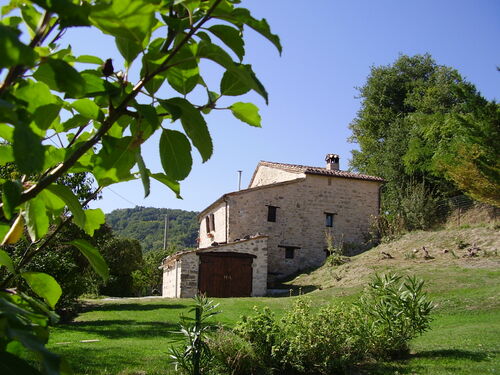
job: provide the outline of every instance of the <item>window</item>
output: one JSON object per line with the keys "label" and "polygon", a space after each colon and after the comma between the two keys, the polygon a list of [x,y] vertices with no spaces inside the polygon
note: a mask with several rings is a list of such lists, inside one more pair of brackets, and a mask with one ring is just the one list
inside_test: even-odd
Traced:
{"label": "window", "polygon": [[285,258],[288,259],[293,259],[295,255],[295,251],[296,249],[300,249],[301,248],[297,246],[283,245],[278,245],[279,248],[281,248],[285,249]]}
{"label": "window", "polygon": [[270,222],[276,222],[276,218],[277,210],[278,207],[269,205],[268,208],[268,214],[267,221]]}
{"label": "window", "polygon": [[205,220],[206,228],[206,232],[209,233],[210,231],[210,217],[208,216],[206,216]]}
{"label": "window", "polygon": [[210,214],[210,229],[211,231],[215,231],[215,219],[214,214]]}
{"label": "window", "polygon": [[333,227],[334,217],[335,213],[325,213],[325,226],[328,227]]}

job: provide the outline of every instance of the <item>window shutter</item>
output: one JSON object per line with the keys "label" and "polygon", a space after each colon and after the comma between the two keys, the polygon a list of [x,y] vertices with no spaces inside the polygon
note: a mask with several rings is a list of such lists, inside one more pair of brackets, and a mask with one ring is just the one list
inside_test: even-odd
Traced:
{"label": "window shutter", "polygon": [[207,235],[210,231],[210,217],[208,216],[206,216],[205,221],[206,225],[206,229]]}

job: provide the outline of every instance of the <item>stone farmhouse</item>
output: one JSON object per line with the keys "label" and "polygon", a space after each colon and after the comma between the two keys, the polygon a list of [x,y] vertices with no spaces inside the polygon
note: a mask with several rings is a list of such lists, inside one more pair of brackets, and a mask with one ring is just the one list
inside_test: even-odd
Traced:
{"label": "stone farmhouse", "polygon": [[162,265],[164,273],[163,282],[163,297],[191,297],[199,291],[213,297],[264,296],[272,282],[309,268],[320,266],[326,259],[326,235],[330,234],[346,243],[361,243],[370,228],[372,220],[378,215],[380,206],[380,188],[383,182],[382,178],[339,170],[339,155],[327,154],[325,168],[261,161],[257,166],[248,188],[225,194],[202,211],[198,217],[200,225],[198,249],[175,254],[165,259]]}

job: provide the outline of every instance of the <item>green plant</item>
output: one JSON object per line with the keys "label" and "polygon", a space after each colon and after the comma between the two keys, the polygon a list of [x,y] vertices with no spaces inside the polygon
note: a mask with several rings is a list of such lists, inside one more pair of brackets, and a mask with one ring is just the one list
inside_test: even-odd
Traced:
{"label": "green plant", "polygon": [[208,344],[214,357],[212,364],[212,373],[217,374],[244,375],[264,374],[266,371],[259,360],[251,343],[240,336],[227,329],[220,328],[208,339]]}
{"label": "green plant", "polygon": [[407,277],[403,279],[400,275],[392,274],[378,275],[377,273],[357,305],[360,309],[362,315],[366,317],[363,323],[368,325],[366,332],[370,333],[367,337],[368,351],[374,358],[388,358],[407,353],[409,341],[427,330],[431,321],[430,314],[434,305],[428,300],[423,289],[424,282],[414,277]]}
{"label": "green plant", "polygon": [[339,240],[335,241],[335,236],[329,231],[325,231],[325,240],[328,253],[329,254],[327,258],[326,263],[332,266],[338,266],[347,262],[349,258],[345,256],[345,251],[344,246],[343,235],[341,235]]}
{"label": "green plant", "polygon": [[255,314],[252,316],[243,316],[241,321],[237,323],[234,329],[234,332],[250,342],[260,362],[264,364],[265,368],[271,369],[279,367],[279,361],[277,361],[273,355],[273,349],[278,342],[281,334],[281,331],[274,314],[267,306],[260,310],[254,307]]}
{"label": "green plant", "polygon": [[194,318],[182,317],[180,324],[180,333],[184,335],[186,342],[183,349],[179,349],[173,346],[170,350],[170,356],[171,360],[175,366],[176,371],[180,371],[185,374],[196,375],[207,374],[211,363],[212,355],[209,347],[207,343],[207,333],[216,327],[207,323],[207,319],[221,312],[215,310],[219,305],[210,300],[206,296],[200,295],[196,295],[193,299],[195,304],[188,312],[194,312]]}
{"label": "green plant", "polygon": [[[251,28],[265,37],[281,51],[280,39],[272,33],[266,20],[255,20],[247,9],[238,7],[239,1],[227,0],[94,0],[22,1],[13,0],[1,8],[0,35],[0,109],[0,168],[11,164],[16,172],[1,179],[2,193],[0,228],[3,249],[0,253],[0,290],[23,287],[23,279],[32,292],[45,301],[47,310],[53,309],[62,289],[51,275],[26,270],[34,257],[49,250],[54,238],[71,220],[90,237],[105,222],[104,213],[98,209],[85,209],[88,201],[80,202],[74,192],[60,181],[75,173],[92,174],[98,186],[89,196],[96,196],[104,186],[133,179],[142,180],[145,197],[150,194],[150,179],[159,181],[180,197],[180,182],[187,177],[192,167],[192,145],[198,150],[204,163],[212,156],[213,144],[204,116],[216,109],[227,109],[239,120],[258,127],[262,124],[258,109],[253,103],[233,102],[230,97],[243,95],[252,90],[268,101],[267,92],[249,65],[243,62],[245,54],[243,35],[245,28]],[[90,27],[113,38],[121,58],[113,63],[108,56],[74,55],[69,41],[65,40],[65,31],[79,27]],[[12,320],[6,320],[7,325],[0,323],[0,353],[21,366],[29,366],[18,356],[20,344],[43,356],[45,348],[31,345],[10,332]],[[109,270],[97,248],[87,240],[68,239],[67,244],[87,258],[94,269],[103,279],[108,280]],[[159,134],[159,157],[163,171],[156,173],[148,169],[142,157],[141,145],[155,134]],[[216,89],[208,86],[200,70],[201,61],[210,61],[222,67],[220,84]],[[20,258],[13,261],[9,246],[18,243],[26,228],[29,242]],[[192,103],[193,89],[196,93],[205,92],[207,96],[199,103]],[[65,369],[45,367],[42,371],[55,374]],[[176,121],[180,122],[182,131],[171,129]],[[232,102],[220,106],[227,97]],[[22,303],[21,299],[12,299],[11,303]],[[218,42],[213,42],[210,35],[216,36]],[[25,30],[28,36],[20,38]]]}
{"label": "green plant", "polygon": [[411,251],[406,251],[404,254],[404,258],[408,260],[415,259],[416,257],[416,256],[415,252]]}

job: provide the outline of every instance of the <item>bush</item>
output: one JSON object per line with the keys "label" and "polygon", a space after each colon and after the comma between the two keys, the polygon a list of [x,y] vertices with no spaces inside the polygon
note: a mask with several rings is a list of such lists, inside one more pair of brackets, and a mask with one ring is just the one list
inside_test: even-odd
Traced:
{"label": "bush", "polygon": [[265,368],[271,369],[279,367],[279,360],[276,360],[273,354],[273,349],[280,341],[280,336],[282,336],[282,329],[275,317],[275,316],[267,306],[262,311],[258,311],[255,307],[256,314],[253,316],[243,316],[242,321],[236,324],[234,332],[250,342],[259,361],[263,364]]}
{"label": "bush", "polygon": [[249,375],[266,374],[266,370],[260,361],[251,343],[245,339],[231,331],[221,328],[208,341],[210,350],[214,357],[214,362],[212,365],[212,374],[239,375]]}
{"label": "bush", "polygon": [[397,357],[407,353],[409,341],[427,330],[431,320],[429,315],[433,307],[432,303],[428,300],[423,289],[424,282],[414,277],[407,277],[402,281],[402,277],[394,274],[389,274],[381,276],[376,275],[357,305],[365,318],[364,322],[369,328],[365,330],[369,335],[367,342],[369,346],[368,352],[374,359]]}
{"label": "bush", "polygon": [[429,328],[432,305],[427,299],[423,290],[423,281],[410,276],[404,279],[400,276],[391,274],[375,277],[363,295],[356,303],[351,305],[333,304],[317,309],[313,308],[309,299],[302,297],[298,299],[293,306],[281,319],[277,319],[267,307],[250,317],[245,317],[236,326],[233,334],[228,334],[213,341],[212,348],[220,362],[228,369],[240,369],[234,373],[245,375],[282,373],[287,374],[328,374],[345,372],[351,367],[365,360],[378,360],[401,356],[408,351],[409,341]]}

